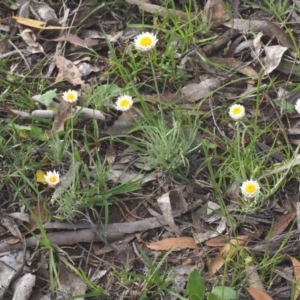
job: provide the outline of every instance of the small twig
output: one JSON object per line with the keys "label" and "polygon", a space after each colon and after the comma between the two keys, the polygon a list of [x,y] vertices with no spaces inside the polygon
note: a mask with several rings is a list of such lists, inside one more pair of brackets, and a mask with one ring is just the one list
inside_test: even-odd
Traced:
{"label": "small twig", "polygon": [[[101,121],[105,121],[107,119],[106,118],[105,114],[98,110],[87,108],[83,108],[79,106],[76,106],[76,110],[75,113],[78,113],[84,117],[89,118],[93,118]],[[11,109],[11,113],[12,112],[16,115],[18,115],[24,117],[32,117],[47,118],[51,118],[54,116],[54,112],[51,110],[35,110],[31,112],[32,113],[17,110]]]}

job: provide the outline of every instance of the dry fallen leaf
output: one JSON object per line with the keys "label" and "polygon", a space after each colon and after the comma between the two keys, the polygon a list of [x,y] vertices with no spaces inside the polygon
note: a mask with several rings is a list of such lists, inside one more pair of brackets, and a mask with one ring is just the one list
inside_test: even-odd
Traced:
{"label": "dry fallen leaf", "polygon": [[235,29],[243,32],[246,33],[250,31],[257,32],[262,32],[263,34],[270,35],[273,33],[270,29],[266,20],[256,20],[236,19],[231,19],[231,20],[225,23],[223,23],[223,25],[233,29]]}
{"label": "dry fallen leaf", "polygon": [[255,300],[273,300],[267,293],[258,289],[251,287],[247,287],[247,290],[249,293],[254,299]]}
{"label": "dry fallen leaf", "polygon": [[236,252],[236,248],[239,246],[245,245],[249,240],[249,236],[245,235],[244,236],[240,236],[234,239],[231,239],[230,242],[225,245],[217,256],[213,261],[211,265],[211,269],[210,272],[211,274],[215,274],[218,270],[222,268],[225,262],[227,256],[228,256],[232,257],[235,253]]}
{"label": "dry fallen leaf", "polygon": [[218,64],[234,69],[236,69],[238,72],[243,74],[251,78],[252,79],[257,79],[258,77],[258,75],[256,71],[251,67],[246,64],[247,63],[241,62],[241,61],[234,58],[213,57],[212,57],[211,57],[208,59],[217,64]]}
{"label": "dry fallen leaf", "polygon": [[81,73],[76,65],[71,61],[60,55],[57,55],[56,60],[56,65],[59,70],[59,74],[58,72],[55,82],[65,79],[75,86],[76,85],[82,85],[85,83],[84,82],[81,78]]}
{"label": "dry fallen leaf", "polygon": [[232,240],[232,237],[226,236],[218,236],[216,237],[206,241],[205,242],[204,244],[207,246],[212,247],[223,247],[228,243],[231,238]]}
{"label": "dry fallen leaf", "polygon": [[[76,296],[85,294],[87,287],[86,283],[74,272],[69,268],[67,268],[65,264],[61,264],[59,269],[60,291],[63,298],[66,299],[73,297],[71,296]],[[79,299],[83,299],[85,298],[81,298]]]}
{"label": "dry fallen leaf", "polygon": [[25,300],[30,299],[30,296],[32,292],[32,290],[36,282],[36,276],[30,273],[26,273],[28,274],[25,274],[12,283],[12,287],[14,294],[12,299]]}
{"label": "dry fallen leaf", "polygon": [[257,267],[251,264],[246,264],[245,267],[245,271],[249,287],[257,289],[265,292],[265,289],[258,273],[257,268]]}
{"label": "dry fallen leaf", "polygon": [[133,5],[137,5],[142,11],[145,11],[151,13],[158,13],[158,15],[162,16],[171,15],[176,16],[184,20],[189,20],[189,19],[194,17],[195,15],[194,13],[190,13],[188,14],[182,11],[172,9],[168,9],[161,6],[148,3],[144,2],[146,1],[134,0],[126,0],[126,2]]}
{"label": "dry fallen leaf", "polygon": [[[272,33],[276,38],[282,46],[295,50],[295,48],[292,39],[291,39],[290,35],[283,31],[283,29],[282,29],[276,25],[271,21],[270,20],[266,20],[268,26]],[[290,32],[291,34],[291,31]]]}
{"label": "dry fallen leaf", "polygon": [[276,219],[272,228],[272,233],[265,238],[268,239],[276,236],[282,233],[295,218],[297,214],[295,213],[297,212],[292,212],[285,215],[280,216],[277,218]]}
{"label": "dry fallen leaf", "polygon": [[97,40],[89,39],[82,39],[78,37],[79,36],[72,34],[68,33],[59,37],[51,39],[48,40],[53,41],[67,41],[73,44],[78,46],[85,47],[96,45],[99,43]]}
{"label": "dry fallen leaf", "polygon": [[214,89],[218,88],[221,84],[221,81],[217,79],[208,79],[196,84],[194,83],[188,84],[181,89],[181,91],[187,101],[189,101],[193,102],[201,99],[212,93]]}
{"label": "dry fallen leaf", "polygon": [[295,282],[297,285],[296,291],[294,296],[294,300],[298,299],[298,297],[300,293],[300,263],[297,259],[292,257],[288,255],[287,255],[290,259],[292,262],[294,270],[294,276]]}
{"label": "dry fallen leaf", "polygon": [[147,247],[152,250],[159,250],[166,251],[170,250],[174,247],[174,250],[186,249],[198,249],[199,247],[195,242],[193,238],[191,237],[179,237],[177,238],[169,238],[162,240],[146,244]]}
{"label": "dry fallen leaf", "polygon": [[17,23],[30,27],[31,27],[44,30],[55,30],[68,29],[73,27],[69,27],[51,26],[46,26],[46,22],[34,20],[32,19],[15,16],[11,17],[16,20]]}
{"label": "dry fallen leaf", "polygon": [[49,215],[48,211],[47,204],[46,202],[40,202],[33,208],[32,212],[35,217],[34,219],[31,215],[30,218],[30,231],[27,232],[30,233],[36,229],[37,228],[38,228],[37,222],[41,223],[39,224],[45,224],[48,219]]}
{"label": "dry fallen leaf", "polygon": [[59,107],[55,116],[53,123],[51,132],[54,133],[60,132],[64,130],[64,125],[65,121],[72,117],[72,109],[70,105],[68,105],[64,100]]}

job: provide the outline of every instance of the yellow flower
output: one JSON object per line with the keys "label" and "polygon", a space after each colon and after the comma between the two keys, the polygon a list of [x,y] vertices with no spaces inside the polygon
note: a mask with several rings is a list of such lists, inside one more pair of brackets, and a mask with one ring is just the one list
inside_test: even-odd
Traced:
{"label": "yellow flower", "polygon": [[55,187],[59,184],[60,180],[60,176],[59,173],[54,170],[52,173],[52,171],[48,171],[44,176],[46,181],[49,186],[50,187],[54,188]]}
{"label": "yellow flower", "polygon": [[148,32],[144,32],[144,33],[139,34],[135,39],[134,41],[136,49],[140,50],[141,52],[145,52],[149,51],[154,48],[156,44],[158,41],[157,37],[152,33]]}
{"label": "yellow flower", "polygon": [[243,183],[241,187],[241,191],[243,195],[247,198],[252,198],[256,197],[259,193],[260,191],[260,187],[257,181],[252,180],[248,180],[244,182]]}
{"label": "yellow flower", "polygon": [[118,98],[114,106],[117,110],[123,111],[127,111],[128,110],[132,107],[133,103],[132,97],[128,95],[124,95],[119,97]]}
{"label": "yellow flower", "polygon": [[244,106],[237,104],[235,104],[231,106],[229,110],[229,115],[232,119],[237,120],[238,120],[242,119],[245,115],[245,110]]}
{"label": "yellow flower", "polygon": [[77,101],[78,97],[78,92],[74,90],[70,90],[69,88],[69,90],[63,93],[63,98],[66,102],[70,104],[74,104]]}
{"label": "yellow flower", "polygon": [[300,99],[298,99],[295,105],[295,109],[300,115]]}

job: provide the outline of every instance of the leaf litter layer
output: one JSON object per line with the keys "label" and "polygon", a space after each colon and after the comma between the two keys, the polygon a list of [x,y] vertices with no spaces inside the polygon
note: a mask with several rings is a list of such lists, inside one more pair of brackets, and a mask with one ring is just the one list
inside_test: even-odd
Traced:
{"label": "leaf litter layer", "polygon": [[295,105],[299,97],[298,40],[298,6],[287,1],[255,3],[250,1],[228,3],[216,0],[208,1],[205,5],[188,2],[184,4],[170,1],[147,3],[137,0],[114,2],[89,1],[61,3],[36,1],[0,3],[0,65],[1,179],[0,184],[1,210],[1,294],[2,299],[40,299],[44,296],[65,299],[75,296],[114,299],[190,299],[194,296],[201,299],[298,299],[299,212],[298,208],[299,178],[299,114]]}

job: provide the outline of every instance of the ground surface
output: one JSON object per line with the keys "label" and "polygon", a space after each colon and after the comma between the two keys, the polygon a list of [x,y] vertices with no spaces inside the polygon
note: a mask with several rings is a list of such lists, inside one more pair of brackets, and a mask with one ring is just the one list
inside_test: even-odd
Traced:
{"label": "ground surface", "polygon": [[[71,299],[76,296],[85,299],[298,299],[300,213],[299,208],[299,112],[297,102],[299,97],[299,30],[300,6],[297,1],[199,1],[153,1],[145,3],[138,0],[117,1],[17,2],[2,0],[0,4],[0,168],[1,232],[0,299]],[[136,46],[136,36],[149,31],[159,40],[152,49],[146,52]],[[117,99],[123,95],[133,98],[133,106],[125,111],[118,109]],[[48,171],[59,171],[59,182],[53,189],[44,179]],[[64,92],[80,95],[73,106],[64,100]],[[246,113],[238,120],[239,113],[229,113],[238,104]]]}

